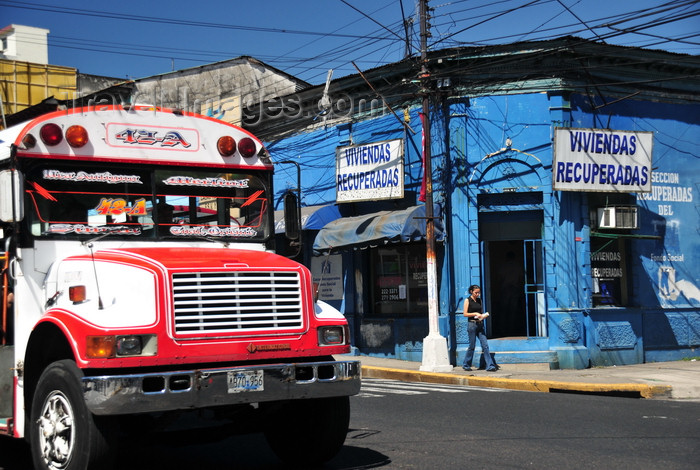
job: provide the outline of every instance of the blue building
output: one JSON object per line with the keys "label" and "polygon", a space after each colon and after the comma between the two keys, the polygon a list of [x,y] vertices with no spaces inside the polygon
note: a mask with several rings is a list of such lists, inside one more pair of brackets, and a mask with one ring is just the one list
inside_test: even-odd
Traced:
{"label": "blue building", "polygon": [[[482,286],[491,351],[498,363],[548,363],[554,369],[673,360],[698,355],[700,340],[700,163],[697,143],[700,131],[700,60],[695,56],[602,44],[570,37],[547,41],[433,51],[429,54],[430,88],[420,88],[420,63],[411,58],[262,103],[245,111],[247,126],[266,141],[274,160],[296,162],[301,170],[301,196],[306,218],[300,255],[320,282],[320,297],[342,310],[352,325],[354,344],[359,353],[420,361],[428,324],[425,231],[425,208],[420,199],[422,172],[422,95],[430,94],[432,186],[436,223],[440,333],[447,338],[451,363],[460,364],[469,343],[461,307],[471,283]],[[298,186],[295,165],[279,164],[275,188],[279,197]]]}

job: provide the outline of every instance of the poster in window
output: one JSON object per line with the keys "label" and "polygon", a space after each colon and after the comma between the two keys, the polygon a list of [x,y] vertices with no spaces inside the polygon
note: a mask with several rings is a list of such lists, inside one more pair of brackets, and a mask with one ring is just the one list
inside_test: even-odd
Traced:
{"label": "poster in window", "polygon": [[622,306],[622,284],[624,277],[624,262],[620,247],[620,240],[600,237],[591,237],[591,270],[593,285],[593,306]]}
{"label": "poster in window", "polygon": [[419,244],[417,245],[400,245],[389,248],[378,248],[374,250],[371,264],[373,284],[373,314],[404,316],[409,315],[423,315],[427,313],[427,281],[425,245]]}
{"label": "poster in window", "polygon": [[324,301],[335,300],[341,300],[343,296],[342,259],[342,255],[329,255],[331,256],[314,257],[311,261],[311,270],[314,282],[319,284],[319,299]]}

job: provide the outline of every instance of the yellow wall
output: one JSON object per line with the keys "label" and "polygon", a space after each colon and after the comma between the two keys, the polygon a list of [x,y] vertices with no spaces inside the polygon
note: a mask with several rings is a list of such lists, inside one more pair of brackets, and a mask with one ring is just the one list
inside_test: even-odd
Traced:
{"label": "yellow wall", "polygon": [[51,96],[60,100],[73,99],[76,91],[77,77],[77,69],[69,67],[58,66],[0,59],[0,95],[2,99],[5,115],[13,114],[30,106],[34,105]]}
{"label": "yellow wall", "polygon": [[242,122],[242,117],[241,100],[240,96],[237,95],[226,98],[222,98],[201,104],[199,113],[204,115],[211,116],[234,125],[240,126]]}

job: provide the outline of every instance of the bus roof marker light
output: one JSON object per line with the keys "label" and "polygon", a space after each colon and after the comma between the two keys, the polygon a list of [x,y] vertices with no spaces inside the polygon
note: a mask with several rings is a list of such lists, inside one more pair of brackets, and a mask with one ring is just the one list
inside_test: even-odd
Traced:
{"label": "bus roof marker light", "polygon": [[40,138],[46,145],[50,146],[54,146],[59,144],[63,139],[61,128],[57,124],[53,123],[46,123],[40,130]]}
{"label": "bus roof marker light", "polygon": [[238,146],[238,150],[241,155],[246,158],[250,157],[255,156],[256,152],[256,148],[255,143],[250,137],[245,137],[239,141]]}
{"label": "bus roof marker light", "polygon": [[218,139],[217,144],[217,148],[221,156],[227,157],[233,155],[236,150],[236,143],[234,138],[230,136],[223,136]]}
{"label": "bus roof marker light", "polygon": [[22,140],[22,144],[24,149],[29,150],[35,147],[36,145],[36,138],[31,134],[26,134]]}
{"label": "bus roof marker light", "polygon": [[261,162],[265,164],[272,164],[272,162],[270,156],[265,147],[261,146],[260,150],[258,153],[258,158],[259,156]]}
{"label": "bus roof marker light", "polygon": [[76,148],[80,148],[87,144],[89,140],[87,130],[83,127],[79,125],[71,125],[66,131],[66,139],[71,147]]}

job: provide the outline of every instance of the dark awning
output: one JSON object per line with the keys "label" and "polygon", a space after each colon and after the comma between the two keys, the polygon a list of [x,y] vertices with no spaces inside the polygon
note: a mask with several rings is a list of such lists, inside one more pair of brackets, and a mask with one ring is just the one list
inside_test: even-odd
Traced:
{"label": "dark awning", "polygon": [[[425,205],[421,205],[402,210],[378,212],[361,216],[341,218],[329,223],[322,228],[316,236],[313,248],[316,254],[328,252],[329,250],[344,248],[361,249],[383,245],[389,243],[411,242],[424,240],[426,231]],[[444,236],[442,220],[435,218],[435,239],[440,242]],[[441,217],[439,206],[435,206],[434,217]]]}
{"label": "dark awning", "polygon": [[[303,230],[319,230],[327,224],[341,217],[342,216],[337,205],[318,205],[314,206],[301,207],[301,222]],[[275,233],[284,233],[285,229],[285,223],[283,211],[275,211]]]}

